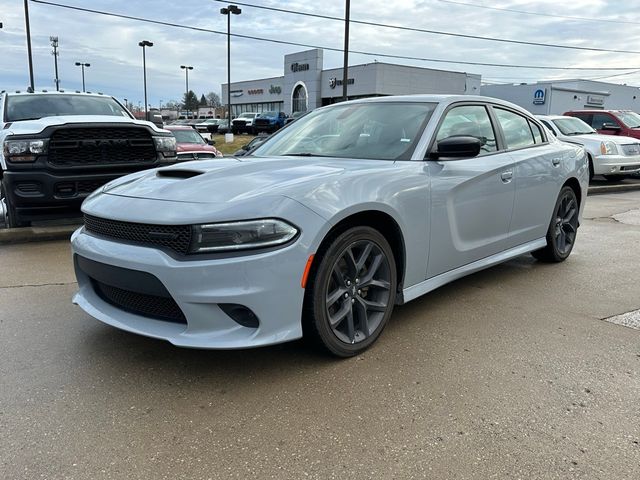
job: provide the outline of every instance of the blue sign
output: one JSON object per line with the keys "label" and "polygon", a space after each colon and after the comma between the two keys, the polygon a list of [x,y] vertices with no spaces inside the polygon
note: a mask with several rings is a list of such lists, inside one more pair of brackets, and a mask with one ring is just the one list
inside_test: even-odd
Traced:
{"label": "blue sign", "polygon": [[533,104],[536,105],[543,105],[545,102],[546,93],[546,89],[539,89],[534,92]]}

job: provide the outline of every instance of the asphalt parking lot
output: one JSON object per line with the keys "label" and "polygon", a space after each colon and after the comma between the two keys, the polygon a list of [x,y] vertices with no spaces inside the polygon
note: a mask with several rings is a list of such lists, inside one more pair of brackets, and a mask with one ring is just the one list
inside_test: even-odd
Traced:
{"label": "asphalt parking lot", "polygon": [[303,342],[247,351],[194,351],[122,332],[95,321],[70,303],[75,287],[68,242],[60,241],[0,246],[0,344],[0,479],[156,479],[273,478],[363,479],[367,478],[500,479],[640,479],[640,330],[602,320],[640,308],[640,191],[590,196],[574,253],[564,264],[546,265],[525,256],[453,283],[397,309],[390,325],[373,348],[357,358],[339,361],[308,350]]}

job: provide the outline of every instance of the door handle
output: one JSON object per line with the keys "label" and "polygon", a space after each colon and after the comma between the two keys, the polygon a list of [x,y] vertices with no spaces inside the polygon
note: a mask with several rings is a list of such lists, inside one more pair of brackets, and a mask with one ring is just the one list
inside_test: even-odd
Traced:
{"label": "door handle", "polygon": [[511,171],[506,171],[501,174],[501,181],[502,179],[503,183],[510,183],[513,177],[513,172]]}
{"label": "door handle", "polygon": [[561,159],[559,158],[553,158],[552,161],[553,166],[556,167],[560,165],[561,161]]}

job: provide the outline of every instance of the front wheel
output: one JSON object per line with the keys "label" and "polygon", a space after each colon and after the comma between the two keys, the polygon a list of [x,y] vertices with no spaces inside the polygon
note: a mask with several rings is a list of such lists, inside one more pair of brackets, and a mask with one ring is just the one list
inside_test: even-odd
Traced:
{"label": "front wheel", "polygon": [[305,294],[305,309],[303,323],[305,334],[334,355],[342,357],[349,357],[359,354],[373,344],[382,332],[392,313],[396,295],[397,281],[396,267],[393,253],[389,244],[383,235],[373,228],[361,226],[352,228],[337,236],[321,256],[314,277]]}
{"label": "front wheel", "polygon": [[15,208],[8,197],[5,193],[5,189],[4,185],[0,183],[0,200],[3,204],[0,208],[4,217],[4,223],[7,228],[13,228],[26,227],[30,226],[30,222],[21,220],[17,213]]}
{"label": "front wheel", "polygon": [[565,260],[570,254],[573,248],[577,234],[579,207],[576,195],[574,191],[571,187],[565,186],[561,190],[554,208],[553,215],[546,234],[547,245],[543,248],[531,253],[538,260],[550,262],[560,262]]}

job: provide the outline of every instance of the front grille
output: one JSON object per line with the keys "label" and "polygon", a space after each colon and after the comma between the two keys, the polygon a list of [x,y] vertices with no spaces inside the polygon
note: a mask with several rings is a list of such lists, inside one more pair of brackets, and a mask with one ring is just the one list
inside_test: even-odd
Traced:
{"label": "front grille", "polygon": [[259,126],[269,126],[270,124],[270,123],[269,119],[258,119],[254,120],[254,125]]}
{"label": "front grille", "polygon": [[131,127],[125,128],[119,127],[72,128],[58,129],[52,134],[49,146],[48,161],[52,164],[60,167],[95,165],[133,164],[153,164],[156,160],[156,151],[153,140],[149,132],[143,128]]}
{"label": "front grille", "polygon": [[105,219],[85,214],[84,219],[86,231],[103,236],[150,246],[166,248],[183,255],[188,253],[192,237],[192,228],[188,225],[157,225],[127,222]]}
{"label": "front grille", "polygon": [[246,125],[246,121],[242,120],[234,120],[232,123],[233,126],[240,127],[245,127]]}
{"label": "front grille", "polygon": [[628,144],[622,145],[622,150],[624,154],[625,155],[629,156],[636,155],[640,155],[640,143],[637,143],[633,144]]}
{"label": "front grille", "polygon": [[18,182],[15,188],[22,194],[33,195],[42,193],[42,184],[38,182]]}
{"label": "front grille", "polygon": [[184,314],[175,301],[171,298],[140,293],[131,291],[108,285],[92,278],[92,283],[97,294],[105,301],[121,309],[138,315],[171,322],[186,324],[186,319]]}
{"label": "front grille", "polygon": [[216,158],[215,154],[207,152],[191,152],[187,153],[177,153],[178,160],[183,161],[192,160],[205,159],[209,159]]}

